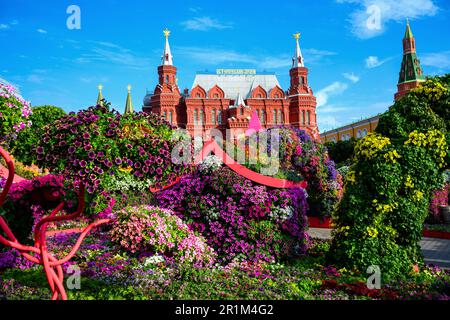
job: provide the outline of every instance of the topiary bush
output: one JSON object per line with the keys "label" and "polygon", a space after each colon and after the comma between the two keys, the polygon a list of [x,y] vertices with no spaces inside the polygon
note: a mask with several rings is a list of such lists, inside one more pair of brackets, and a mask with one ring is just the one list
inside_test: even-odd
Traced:
{"label": "topiary bush", "polygon": [[144,205],[136,207],[127,207],[117,213],[117,218],[110,232],[112,240],[118,244],[124,249],[132,253],[138,253],[149,252],[154,255],[160,255],[164,256],[166,260],[181,264],[186,264],[200,267],[211,266],[215,260],[215,253],[206,243],[205,239],[192,232],[184,222],[171,211],[166,209]]}
{"label": "topiary bush", "polygon": [[444,83],[438,79],[431,79],[395,103],[386,113],[381,116],[375,133],[370,134],[358,142],[355,148],[355,162],[350,168],[344,185],[345,193],[332,217],[335,225],[333,242],[327,257],[328,262],[363,272],[371,265],[379,265],[382,272],[382,280],[409,275],[414,265],[423,263],[423,258],[418,243],[421,239],[423,224],[427,216],[431,193],[440,185],[442,172],[448,165],[448,145],[446,141],[446,125],[450,119],[444,119],[433,110],[439,110],[442,104],[447,104],[450,93],[448,83]]}
{"label": "topiary bush", "polygon": [[273,190],[266,187],[256,185],[226,167],[216,167],[216,162],[209,159],[199,166],[200,170],[191,175],[184,177],[176,186],[155,195],[159,205],[172,210],[188,224],[190,228],[204,235],[209,245],[215,249],[221,262],[228,262],[234,259],[258,261],[269,261],[286,258],[295,253],[304,253],[308,245],[306,212],[307,208],[306,193],[303,189],[295,188],[284,190]]}

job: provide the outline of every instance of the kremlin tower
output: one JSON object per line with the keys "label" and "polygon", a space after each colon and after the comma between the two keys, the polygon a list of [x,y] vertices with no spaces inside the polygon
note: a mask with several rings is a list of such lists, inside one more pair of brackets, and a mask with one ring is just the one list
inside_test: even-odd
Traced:
{"label": "kremlin tower", "polygon": [[397,86],[398,90],[394,98],[398,100],[409,91],[414,88],[420,85],[421,82],[425,81],[422,69],[420,65],[420,61],[416,54],[415,38],[413,36],[410,26],[409,21],[407,21],[406,31],[403,40],[403,58],[399,75],[399,80]]}

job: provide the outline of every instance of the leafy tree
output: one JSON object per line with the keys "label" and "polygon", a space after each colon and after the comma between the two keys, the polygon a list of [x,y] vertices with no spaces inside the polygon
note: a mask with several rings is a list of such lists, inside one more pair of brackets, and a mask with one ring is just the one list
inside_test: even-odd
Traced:
{"label": "leafy tree", "polygon": [[343,165],[348,164],[353,156],[355,146],[357,141],[355,138],[351,138],[350,140],[333,142],[326,142],[325,145],[327,147],[330,158],[337,164],[337,168]]}
{"label": "leafy tree", "polygon": [[30,115],[29,119],[32,123],[31,127],[26,128],[17,134],[17,140],[10,142],[12,155],[19,161],[26,165],[35,164],[37,160],[36,157],[36,148],[43,134],[47,131],[46,126],[51,125],[58,119],[66,114],[63,109],[55,106],[46,105],[44,106],[37,106],[32,108],[32,115]]}
{"label": "leafy tree", "polygon": [[335,225],[333,242],[327,257],[328,262],[364,273],[370,265],[378,265],[382,272],[382,279],[386,280],[406,276],[412,272],[413,266],[423,264],[423,257],[418,244],[422,236],[422,229],[424,221],[427,216],[431,193],[440,186],[442,173],[449,165],[448,151],[449,141],[448,126],[450,122],[448,111],[450,95],[449,75],[441,78],[437,77],[429,79],[419,87],[413,90],[393,105],[381,117],[375,132],[358,141],[355,147],[355,160],[346,177],[344,196],[332,218]]}

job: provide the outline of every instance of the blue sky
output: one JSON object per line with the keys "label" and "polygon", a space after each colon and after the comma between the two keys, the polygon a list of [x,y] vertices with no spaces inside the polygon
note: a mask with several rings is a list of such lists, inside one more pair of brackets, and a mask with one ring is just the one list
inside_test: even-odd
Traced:
{"label": "blue sky", "polygon": [[[450,73],[450,0],[332,0],[310,1],[301,0],[265,1],[185,1],[89,0],[51,1],[14,0],[0,2],[0,77],[18,86],[23,96],[34,105],[52,104],[73,112],[96,102],[98,82],[104,85],[103,95],[120,111],[124,108],[128,83],[133,86],[133,101],[136,109],[140,109],[146,89],[152,91],[157,83],[156,69],[160,62],[164,41],[162,30],[167,27],[172,31],[170,42],[181,88],[191,88],[196,71],[213,70],[217,68],[249,68],[276,72],[282,88],[287,89],[289,84],[289,70],[295,46],[292,34],[298,31],[302,33],[300,42],[306,66],[310,69],[309,81],[319,102],[317,110],[320,132],[325,130],[385,111],[393,100],[402,56],[402,38],[404,34],[406,17],[410,19],[419,57],[426,75]],[[68,5],[78,5],[81,11],[81,30],[71,30],[66,27]]]}

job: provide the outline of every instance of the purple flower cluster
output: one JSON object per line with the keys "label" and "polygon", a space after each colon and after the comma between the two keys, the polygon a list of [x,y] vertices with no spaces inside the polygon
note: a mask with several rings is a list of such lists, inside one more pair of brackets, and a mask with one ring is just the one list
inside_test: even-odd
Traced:
{"label": "purple flower cluster", "polygon": [[[308,242],[305,231],[306,225],[306,192],[302,189],[272,190],[262,186],[258,186],[227,168],[223,167],[209,173],[203,173],[199,172],[185,177],[175,186],[156,195],[157,200],[160,206],[173,210],[178,216],[187,221],[192,229],[202,233],[207,240],[208,244],[214,248],[222,261],[229,261],[239,257],[256,261],[261,260],[270,261],[282,257],[285,252],[292,251],[295,246],[299,252],[305,252]],[[292,250],[285,248],[282,243],[292,244]],[[259,237],[263,230],[267,231],[263,239]]]}
{"label": "purple flower cluster", "polygon": [[171,160],[170,152],[177,141],[171,140],[173,127],[153,114],[139,113],[132,115],[121,115],[105,106],[96,106],[75,113],[71,113],[56,121],[43,137],[40,145],[36,150],[38,162],[41,166],[72,180],[76,186],[82,183],[86,186],[89,194],[101,192],[106,190],[106,178],[119,172],[127,172],[137,179],[151,179],[156,187],[173,180],[179,175],[189,169],[187,164],[174,165]]}
{"label": "purple flower cluster", "polygon": [[[297,128],[287,127],[279,127],[278,151],[280,156],[281,170],[290,180],[305,180],[309,183],[307,187],[309,210],[308,215],[317,216],[329,216],[333,210],[335,205],[342,196],[343,188],[342,177],[336,170],[334,161],[331,160],[325,147],[320,143],[315,141],[303,130]],[[268,149],[272,151],[271,141],[270,139]],[[269,135],[272,129],[268,129],[268,136]]]}

